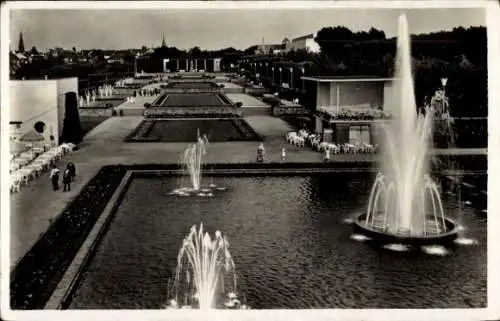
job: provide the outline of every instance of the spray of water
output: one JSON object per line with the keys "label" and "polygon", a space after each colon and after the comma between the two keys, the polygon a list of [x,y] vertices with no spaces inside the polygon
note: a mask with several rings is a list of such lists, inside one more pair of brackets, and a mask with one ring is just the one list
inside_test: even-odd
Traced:
{"label": "spray of water", "polygon": [[388,233],[406,235],[433,235],[442,233],[446,231],[445,219],[439,191],[436,185],[428,174],[428,162],[427,155],[432,128],[433,112],[431,108],[427,108],[424,114],[417,114],[412,73],[410,43],[407,20],[405,15],[401,15],[399,19],[396,63],[393,96],[388,98],[388,102],[391,106],[393,117],[392,121],[384,127],[385,148],[383,155],[383,166],[384,174],[378,175],[373,186],[365,220],[365,224],[373,228],[381,229]]}
{"label": "spray of water", "polygon": [[202,197],[211,197],[215,196],[215,192],[227,190],[225,187],[219,187],[212,183],[210,184],[208,188],[202,188],[201,184],[202,180],[203,158],[207,153],[207,149],[209,142],[206,135],[200,135],[199,129],[197,132],[197,141],[186,149],[181,155],[179,163],[189,180],[192,186],[188,187],[183,186],[184,180],[180,177],[177,183],[181,186],[170,193],[172,195],[183,196],[185,197],[194,195]]}
{"label": "spray of water", "polygon": [[201,136],[198,129],[197,136],[197,142],[190,146],[184,151],[182,161],[189,175],[191,182],[193,190],[200,191],[202,173],[203,157],[206,155],[207,151],[208,140],[206,135]]}
{"label": "spray of water", "polygon": [[174,286],[175,294],[175,299],[171,299],[168,307],[173,308],[179,307],[179,302],[185,307],[197,307],[200,309],[212,309],[217,307],[217,298],[226,298],[225,306],[236,305],[240,305],[236,295],[236,276],[235,265],[229,250],[229,243],[220,231],[216,231],[214,240],[209,235],[203,231],[203,224],[201,224],[198,231],[196,226],[192,226],[190,232],[184,240],[178,255],[175,282]]}

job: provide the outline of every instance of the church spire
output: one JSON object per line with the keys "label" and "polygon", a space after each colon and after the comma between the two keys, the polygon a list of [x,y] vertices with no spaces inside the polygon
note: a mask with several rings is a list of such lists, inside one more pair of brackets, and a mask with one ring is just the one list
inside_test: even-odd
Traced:
{"label": "church spire", "polygon": [[166,43],[164,32],[162,38],[162,43],[161,47],[163,47],[163,48],[167,46]]}
{"label": "church spire", "polygon": [[23,35],[21,31],[20,33],[18,47],[18,52],[23,53],[24,53],[25,49],[24,44]]}

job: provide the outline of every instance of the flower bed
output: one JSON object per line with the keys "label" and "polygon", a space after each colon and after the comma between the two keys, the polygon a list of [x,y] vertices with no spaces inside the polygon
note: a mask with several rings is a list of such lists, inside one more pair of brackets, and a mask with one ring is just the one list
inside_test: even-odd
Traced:
{"label": "flower bed", "polygon": [[163,118],[180,117],[184,117],[196,115],[198,117],[203,117],[207,118],[212,116],[210,115],[217,115],[217,117],[225,117],[234,115],[241,116],[241,109],[231,106],[219,106],[193,107],[190,106],[186,107],[167,107],[169,108],[161,107],[152,107],[144,110],[144,116],[148,118],[153,118],[158,117]]}
{"label": "flower bed", "polygon": [[383,111],[374,109],[362,111],[358,111],[342,110],[338,113],[333,114],[325,109],[320,107],[317,112],[316,112],[318,116],[331,121],[340,120],[376,120],[391,119],[391,116],[384,113]]}
{"label": "flower bed", "polygon": [[11,274],[11,285],[10,300],[12,309],[42,309],[74,257],[109,200],[115,191],[126,172],[126,166],[106,166],[101,169],[95,177],[90,180],[79,195],[74,199],[17,265]]}
{"label": "flower bed", "polygon": [[261,136],[256,133],[251,126],[250,126],[242,119],[235,119],[234,118],[233,123],[237,130],[239,131],[242,136],[249,140],[251,140],[255,139],[261,141],[263,140]]}
{"label": "flower bed", "polygon": [[143,120],[139,126],[138,126],[128,135],[127,136],[124,141],[129,142],[155,142],[160,140],[156,137],[149,137],[149,133],[150,133],[153,127],[154,123],[154,121],[150,120]]}
{"label": "flower bed", "polygon": [[145,114],[146,119],[168,119],[189,118],[238,118],[242,117],[238,114],[228,114],[208,113],[192,113],[188,114],[170,114],[166,115],[162,114]]}

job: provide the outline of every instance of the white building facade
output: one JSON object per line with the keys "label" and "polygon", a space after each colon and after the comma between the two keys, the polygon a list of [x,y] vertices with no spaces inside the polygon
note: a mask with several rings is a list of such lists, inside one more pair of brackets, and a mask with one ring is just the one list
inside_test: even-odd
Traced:
{"label": "white building facade", "polygon": [[315,53],[319,53],[320,52],[320,48],[319,46],[314,39],[316,35],[314,34],[309,34],[307,35],[295,38],[291,40],[290,49],[295,51],[300,50],[305,50],[309,52]]}
{"label": "white building facade", "polygon": [[65,117],[65,94],[71,92],[78,93],[78,77],[49,80],[14,80],[10,81],[10,131],[11,140],[16,140],[24,134],[33,130],[36,123],[41,122],[45,123],[43,135],[48,144],[52,135],[53,139],[52,143],[59,144],[59,138],[62,133],[64,117]]}

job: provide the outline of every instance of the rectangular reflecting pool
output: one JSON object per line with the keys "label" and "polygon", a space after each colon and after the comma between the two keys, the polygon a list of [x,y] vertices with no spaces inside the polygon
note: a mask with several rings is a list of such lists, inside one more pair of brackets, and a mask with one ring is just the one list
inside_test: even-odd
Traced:
{"label": "rectangular reflecting pool", "polygon": [[204,177],[203,185],[213,184],[228,188],[208,197],[170,195],[171,190],[188,185],[188,179],[179,177],[137,177],[133,178],[106,233],[101,240],[69,299],[69,309],[160,309],[167,303],[168,282],[174,275],[178,251],[191,226],[203,222],[206,231],[213,235],[217,229],[227,236],[239,279],[239,293],[253,309],[293,308],[477,308],[486,306],[487,273],[486,220],[470,207],[460,206],[455,197],[444,193],[443,197],[446,213],[464,226],[463,236],[474,239],[478,244],[456,246],[444,255],[431,255],[417,249],[405,252],[396,252],[355,240],[349,218],[366,210],[368,195],[373,179],[369,177],[344,173],[315,176],[232,176]]}

